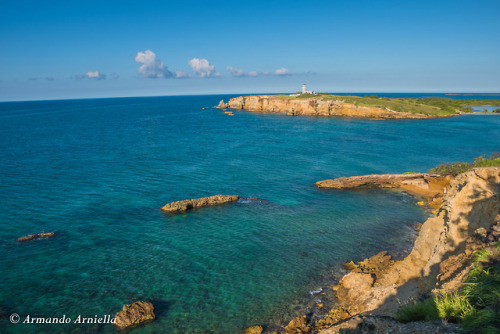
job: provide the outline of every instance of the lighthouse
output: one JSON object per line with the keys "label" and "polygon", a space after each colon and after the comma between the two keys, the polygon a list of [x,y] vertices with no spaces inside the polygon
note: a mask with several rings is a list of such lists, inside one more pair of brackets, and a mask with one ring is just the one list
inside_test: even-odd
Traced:
{"label": "lighthouse", "polygon": [[302,94],[306,94],[307,90],[306,89],[306,85],[305,82],[302,86]]}

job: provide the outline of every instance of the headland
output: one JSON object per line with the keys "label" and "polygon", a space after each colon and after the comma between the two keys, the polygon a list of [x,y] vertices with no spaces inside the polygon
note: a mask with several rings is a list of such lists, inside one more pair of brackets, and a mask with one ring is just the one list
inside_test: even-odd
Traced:
{"label": "headland", "polygon": [[363,118],[376,120],[395,119],[421,119],[450,117],[472,112],[470,106],[477,105],[486,105],[492,102],[488,100],[455,100],[447,98],[391,98],[372,96],[344,96],[325,93],[313,94],[271,95],[260,95],[240,96],[232,98],[227,102],[222,101],[215,107],[221,109],[236,109],[254,112],[271,113],[280,113],[293,116],[313,116],[355,118]]}

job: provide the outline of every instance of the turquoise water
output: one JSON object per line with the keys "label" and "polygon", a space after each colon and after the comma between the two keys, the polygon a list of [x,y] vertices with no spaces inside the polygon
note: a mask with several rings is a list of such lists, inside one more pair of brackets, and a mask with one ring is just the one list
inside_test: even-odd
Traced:
{"label": "turquoise water", "polygon": [[[8,316],[15,312],[23,317],[70,317],[115,314],[124,304],[139,300],[151,300],[157,307],[157,321],[132,331],[136,333],[237,333],[247,326],[258,324],[275,325],[301,312],[315,296],[308,292],[325,287],[325,281],[337,275],[336,269],[342,261],[361,259],[382,250],[396,248],[412,236],[411,224],[424,221],[426,216],[411,197],[396,193],[366,191],[348,192],[320,191],[313,186],[314,181],[341,176],[426,170],[444,161],[471,160],[476,156],[500,150],[500,118],[492,115],[473,115],[446,119],[399,121],[351,120],[256,114],[236,110],[232,118],[211,107],[227,96],[190,96],[146,98],[0,103],[0,243],[2,279],[0,283],[0,332],[13,333],[65,332],[78,329],[82,332],[115,332],[111,325],[60,325],[10,324]],[[258,201],[244,200],[234,204],[203,209],[177,216],[164,215],[158,208],[171,201],[212,195],[218,193],[263,199]],[[57,231],[54,239],[17,243],[17,237],[43,231]]]}

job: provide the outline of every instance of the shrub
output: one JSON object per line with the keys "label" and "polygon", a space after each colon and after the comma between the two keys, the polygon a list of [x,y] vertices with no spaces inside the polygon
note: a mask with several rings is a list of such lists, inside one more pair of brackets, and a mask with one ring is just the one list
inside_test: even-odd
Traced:
{"label": "shrub", "polygon": [[476,167],[487,167],[500,166],[500,153],[496,152],[486,158],[483,156],[476,157],[474,162],[470,163],[466,162],[444,163],[437,166],[429,170],[428,173],[436,174],[457,176],[457,175],[468,171]]}

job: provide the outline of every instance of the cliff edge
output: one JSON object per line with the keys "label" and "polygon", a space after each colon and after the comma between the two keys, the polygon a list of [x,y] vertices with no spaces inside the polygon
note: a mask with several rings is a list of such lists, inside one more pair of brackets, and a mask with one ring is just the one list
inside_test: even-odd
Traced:
{"label": "cliff edge", "polygon": [[[352,333],[366,333],[360,329],[364,326],[378,328],[369,332],[384,333],[390,331],[413,333],[434,332],[439,329],[430,323],[411,323],[404,325],[396,322],[392,317],[401,304],[432,291],[450,291],[451,287],[460,287],[467,272],[466,259],[475,249],[498,243],[500,236],[500,167],[483,167],[470,170],[455,177],[426,174],[394,175],[371,175],[322,181],[315,183],[320,188],[349,189],[367,186],[373,186],[403,190],[410,190],[413,194],[433,198],[439,197],[440,204],[432,217],[428,218],[422,226],[411,253],[401,261],[393,261],[387,252],[382,252],[356,264],[352,262],[345,265],[351,271],[342,277],[334,288],[340,305],[329,311],[327,315],[320,319],[305,315],[294,319],[279,333],[311,333],[330,334],[347,332]],[[454,332],[453,328],[449,328],[440,332]]]}

